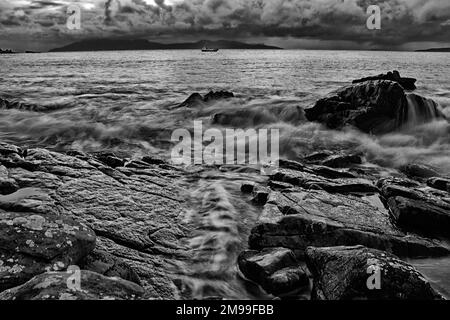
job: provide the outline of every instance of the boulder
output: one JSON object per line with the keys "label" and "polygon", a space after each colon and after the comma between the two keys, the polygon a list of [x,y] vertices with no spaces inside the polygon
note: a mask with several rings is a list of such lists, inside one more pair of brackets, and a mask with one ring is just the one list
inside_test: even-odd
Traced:
{"label": "boulder", "polygon": [[0,260],[0,291],[9,288],[22,284],[38,274],[52,270],[64,270],[70,265],[76,264],[94,249],[96,237],[92,230],[84,225],[64,216],[33,214],[34,213],[11,212],[0,209]]}
{"label": "boulder", "polygon": [[398,83],[390,81],[369,81],[342,88],[338,90],[327,97],[318,101],[314,106],[305,110],[305,115],[308,120],[323,123],[331,129],[339,129],[348,125],[353,126],[364,132],[376,134],[384,133],[392,131],[401,126],[406,118],[407,110],[407,100],[404,90]]}
{"label": "boulder", "polygon": [[62,272],[48,272],[36,276],[24,284],[20,286],[6,290],[0,294],[0,300],[131,300],[141,298],[144,294],[144,289],[140,286],[132,282],[127,281],[120,278],[109,278],[94,272],[83,270],[78,271]]}
{"label": "boulder", "polygon": [[367,77],[359,79],[353,80],[354,84],[368,81],[379,80],[387,80],[396,82],[400,84],[405,90],[409,90],[411,91],[416,89],[416,88],[415,84],[417,80],[413,78],[411,78],[401,77],[399,72],[396,70],[392,71],[394,72],[389,72],[386,74],[380,74],[376,76]]}
{"label": "boulder", "polygon": [[353,247],[337,247],[319,248],[309,247],[306,251],[306,263],[313,276],[313,286],[312,299],[323,300],[350,300],[354,299],[387,300],[428,300],[443,299],[441,295],[436,292],[425,278],[415,268],[391,254],[381,251],[359,246]]}
{"label": "boulder", "polygon": [[269,293],[279,295],[293,291],[308,285],[309,281],[305,271],[301,268],[292,251],[285,248],[271,248],[260,251],[262,252],[249,250],[242,252],[238,258],[239,268],[245,277],[259,284]]}

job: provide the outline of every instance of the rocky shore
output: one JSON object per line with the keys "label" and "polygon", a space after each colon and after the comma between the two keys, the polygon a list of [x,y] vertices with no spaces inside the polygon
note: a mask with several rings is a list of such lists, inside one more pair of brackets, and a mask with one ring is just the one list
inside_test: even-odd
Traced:
{"label": "rocky shore", "polygon": [[[124,159],[112,153],[87,154],[79,151],[60,153],[38,148],[24,149],[0,141],[0,300],[29,299],[186,299],[179,287],[177,264],[190,259],[189,250],[183,241],[192,231],[191,226],[183,220],[183,213],[189,210],[185,190],[177,181],[192,174],[159,158],[148,156],[137,159]],[[297,297],[325,300],[354,299],[443,299],[424,276],[406,262],[407,258],[441,257],[450,256],[450,179],[448,174],[422,163],[410,163],[395,171],[369,164],[363,154],[318,150],[295,160],[280,160],[279,166],[264,183],[249,182],[242,184],[241,190],[262,212],[252,229],[248,241],[248,250],[243,251],[236,262],[243,277],[256,284],[273,297],[290,298]],[[304,111],[306,118],[334,129],[352,126],[362,131],[374,134],[394,131],[409,123],[409,98],[419,102],[427,116],[445,119],[434,102],[420,96],[405,92],[415,81],[405,80],[409,87],[402,87],[405,81],[384,79],[363,79],[330,95]],[[220,99],[233,99],[234,95],[228,92],[210,92],[205,97],[195,93],[179,106],[183,108],[206,105]],[[67,284],[76,275],[83,290],[77,290]],[[2,108],[14,108],[5,100],[0,100]],[[65,271],[75,265],[80,271]]]}

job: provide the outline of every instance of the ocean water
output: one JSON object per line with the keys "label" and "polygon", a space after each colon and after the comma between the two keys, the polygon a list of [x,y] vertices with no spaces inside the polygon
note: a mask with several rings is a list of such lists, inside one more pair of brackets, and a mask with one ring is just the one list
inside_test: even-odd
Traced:
{"label": "ocean water", "polygon": [[[195,120],[202,120],[206,128],[211,126],[211,117],[218,113],[226,113],[229,117],[217,127],[262,128],[280,128],[280,152],[284,157],[295,159],[307,153],[322,149],[362,151],[372,164],[394,169],[403,164],[414,161],[424,162],[435,166],[445,174],[450,174],[450,124],[446,121],[433,121],[381,136],[374,136],[351,130],[339,131],[329,130],[318,124],[305,122],[302,110],[330,92],[359,78],[399,69],[401,75],[418,79],[416,93],[435,100],[444,114],[450,117],[450,53],[282,50],[284,51],[222,50],[217,53],[204,53],[194,50],[172,51],[152,51],[20,54],[0,56],[0,97],[41,106],[40,111],[10,109],[0,111],[0,139],[24,146],[40,146],[60,151],[75,149],[86,151],[113,151],[125,156],[136,157],[149,153],[169,157],[171,146],[170,137],[173,130],[182,128],[191,129]],[[193,260],[180,265],[180,269],[191,297],[221,296],[227,298],[242,298],[265,297],[256,288],[252,288],[239,277],[235,263],[237,255],[245,246],[250,229],[260,213],[239,191],[241,181],[263,179],[254,175],[240,171],[220,172],[216,170],[206,170],[195,180],[180,181],[190,193],[191,211],[186,213],[186,221],[195,226],[195,231],[187,241],[193,251]],[[187,109],[178,107],[192,92],[205,94],[210,90],[226,90],[234,92],[238,99],[202,108]],[[434,262],[427,259],[425,271],[443,292],[449,292],[450,284],[444,271],[448,269],[449,260]]]}

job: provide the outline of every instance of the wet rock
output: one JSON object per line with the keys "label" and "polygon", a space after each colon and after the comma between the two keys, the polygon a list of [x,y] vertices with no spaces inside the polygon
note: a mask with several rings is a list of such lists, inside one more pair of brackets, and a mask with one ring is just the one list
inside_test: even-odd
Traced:
{"label": "wet rock", "polygon": [[320,100],[312,107],[305,110],[306,118],[310,121],[316,121],[324,124],[332,129],[339,129],[348,125],[353,126],[364,132],[376,134],[380,134],[392,131],[400,127],[406,119],[408,104],[404,90],[398,83],[390,81],[368,81],[339,89],[325,98]]}
{"label": "wet rock", "polygon": [[438,171],[434,168],[428,165],[417,163],[410,163],[400,167],[400,171],[406,174],[408,177],[413,178],[421,178],[425,179],[433,177],[439,177],[440,175]]}
{"label": "wet rock", "polygon": [[105,251],[101,250],[95,250],[86,257],[81,261],[80,266],[83,270],[86,270],[98,273],[108,277],[116,277],[133,282],[141,286],[141,282],[140,278],[130,265],[120,259],[109,253]]}
{"label": "wet rock", "polygon": [[178,106],[179,108],[182,107],[191,108],[200,106],[206,103],[209,103],[215,101],[233,98],[234,96],[235,95],[231,92],[225,91],[211,91],[204,96],[198,93],[194,93],[189,96],[185,101]]}
{"label": "wet rock", "polygon": [[391,209],[392,215],[397,226],[401,227],[402,229],[411,231],[433,237],[442,236],[450,238],[450,208],[444,208],[425,202],[402,197],[391,197],[388,201],[389,208]]}
{"label": "wet rock", "polygon": [[450,200],[447,193],[443,191],[431,189],[417,182],[411,180],[399,178],[383,178],[377,182],[386,203],[389,208],[394,222],[400,228],[427,236],[436,237],[442,236],[449,237],[450,217]]}
{"label": "wet rock", "polygon": [[339,177],[340,176],[345,176],[348,174],[328,169],[315,167],[317,168],[312,168],[304,172],[284,169],[275,170],[270,177],[271,181],[279,181],[302,187],[306,189],[324,190],[331,193],[377,193],[378,189],[371,181],[359,178],[341,178],[329,179],[311,172],[318,173],[322,175]]}
{"label": "wet rock", "polygon": [[322,165],[334,168],[345,168],[350,167],[354,165],[362,164],[362,158],[360,154],[353,154],[349,155],[334,155],[327,158],[322,161]]}
{"label": "wet rock", "polygon": [[108,152],[104,152],[102,153],[97,153],[95,156],[97,159],[106,165],[111,167],[114,168],[124,166],[125,162],[124,160],[118,157],[113,153]]}
{"label": "wet rock", "polygon": [[192,93],[181,105],[180,103],[179,107],[193,107],[198,106],[198,105],[203,103],[203,97],[198,93]]}
{"label": "wet rock", "polygon": [[386,74],[380,74],[376,76],[374,76],[358,79],[353,81],[354,84],[368,81],[379,80],[386,80],[393,81],[398,83],[406,90],[415,90],[416,88],[415,84],[417,80],[413,78],[411,78],[401,77],[399,72],[396,70],[392,71],[394,72],[389,72]]}
{"label": "wet rock", "polygon": [[[173,299],[179,297],[179,292],[173,282],[176,271],[174,260],[185,259],[188,254],[187,246],[179,240],[185,237],[188,229],[183,222],[185,206],[185,199],[180,196],[187,193],[175,183],[184,173],[164,165],[152,165],[139,160],[139,168],[125,167],[121,166],[114,168],[105,164],[96,157],[82,153],[62,154],[42,149],[29,149],[25,161],[19,154],[19,150],[13,146],[0,143],[0,164],[6,168],[8,177],[17,182],[20,188],[13,194],[0,196],[0,208],[8,212],[21,212],[29,214],[56,215],[73,219],[78,223],[82,223],[94,231],[97,237],[95,252],[103,252],[115,258],[114,266],[109,270],[128,278],[121,266],[128,265],[140,279],[145,291],[145,298],[158,298]],[[102,272],[106,267],[102,269],[94,269]],[[110,264],[108,257],[106,265]]]}
{"label": "wet rock", "polygon": [[264,205],[266,203],[270,190],[267,188],[259,186],[257,186],[253,189],[252,194],[252,201],[256,204]]}
{"label": "wet rock", "polygon": [[246,182],[241,185],[241,192],[246,193],[252,193],[256,186],[254,182]]}
{"label": "wet rock", "polygon": [[213,92],[215,91],[211,91],[205,95],[203,99],[204,102],[208,102],[210,101],[226,99],[233,98],[234,96],[235,95],[231,92],[225,91],[219,91]]}
{"label": "wet rock", "polygon": [[387,251],[402,256],[413,257],[446,255],[450,253],[448,246],[444,243],[423,238],[402,232],[392,224],[389,212],[384,207],[377,195],[362,197],[352,195],[332,194],[322,190],[306,190],[298,187],[293,190],[272,191],[257,226],[252,229],[249,241],[250,248],[257,250],[273,247],[284,247],[293,250],[301,259],[307,246],[317,246],[356,245],[361,244],[369,247]]}
{"label": "wet rock", "polygon": [[148,163],[148,164],[157,165],[165,164],[166,162],[166,161],[159,157],[155,156],[144,156],[142,159],[142,161]]}
{"label": "wet rock", "polygon": [[268,292],[276,295],[286,293],[300,288],[308,284],[308,278],[304,270],[301,268],[292,251],[284,248],[273,248],[267,249],[260,252],[248,250],[241,253],[238,259],[239,267],[245,277],[259,284]]}
{"label": "wet rock", "polygon": [[444,191],[450,192],[450,179],[446,178],[445,178],[434,177],[427,180],[427,185],[433,188]]}
{"label": "wet rock", "polygon": [[6,168],[5,167],[0,165],[0,195],[5,195],[13,193],[19,189],[19,187],[16,181],[8,176],[8,172]]}
{"label": "wet rock", "polygon": [[77,263],[95,248],[95,234],[85,225],[78,223],[67,217],[51,215],[44,215],[16,212],[8,212],[0,209],[0,260],[0,291],[26,282],[35,275],[51,270],[62,270],[73,264]]}
{"label": "wet rock", "polygon": [[83,270],[72,272],[50,272],[41,274],[36,276],[23,285],[5,291],[0,294],[0,300],[131,300],[141,298],[144,294],[144,289],[140,286],[132,282],[127,281],[120,278],[109,278],[94,272]]}
{"label": "wet rock", "polygon": [[305,270],[299,266],[294,267],[288,267],[277,271],[270,276],[268,278],[263,288],[268,292],[277,295],[286,295],[293,292],[309,286],[309,279],[307,274]]}
{"label": "wet rock", "polygon": [[321,151],[315,152],[304,157],[303,159],[305,162],[314,163],[320,163],[329,157],[334,155],[333,152],[325,150],[326,151]]}
{"label": "wet rock", "polygon": [[427,280],[413,267],[395,256],[385,252],[360,246],[354,247],[339,247],[319,248],[309,247],[306,251],[306,263],[314,279],[312,298],[319,300],[339,300],[360,299],[383,300],[426,300],[443,299],[432,287]]}

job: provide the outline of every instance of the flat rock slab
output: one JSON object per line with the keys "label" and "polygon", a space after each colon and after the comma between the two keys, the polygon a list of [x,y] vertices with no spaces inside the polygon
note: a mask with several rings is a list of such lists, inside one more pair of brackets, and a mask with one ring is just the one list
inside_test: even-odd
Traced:
{"label": "flat rock slab", "polygon": [[52,270],[65,270],[69,265],[76,264],[93,250],[95,246],[96,237],[93,231],[83,224],[77,222],[66,216],[45,215],[17,212],[6,212],[0,208],[0,291],[24,283],[37,274]]}
{"label": "flat rock slab", "polygon": [[23,285],[10,289],[0,293],[0,300],[131,300],[141,298],[144,294],[144,289],[140,286],[132,282],[127,281],[120,278],[109,278],[94,272],[83,270],[78,271],[64,272],[50,272],[38,275]]}
{"label": "flat rock slab", "polygon": [[341,193],[345,194],[352,193],[377,193],[379,190],[372,182],[366,179],[358,178],[327,178],[322,176],[325,175],[330,174],[331,169],[322,169],[319,174],[310,172],[287,169],[279,169],[272,174],[270,178],[273,181],[277,181],[289,183],[293,185],[302,187],[306,189],[311,189],[324,190],[331,193]]}
{"label": "flat rock slab", "polygon": [[320,190],[307,190],[300,188],[292,190],[272,191],[269,196],[258,225],[252,231],[249,240],[250,247],[257,250],[273,247],[283,247],[292,249],[298,256],[302,257],[307,246],[317,246],[356,245],[360,244],[373,248],[384,250],[398,255],[411,257],[420,256],[446,255],[450,253],[449,248],[440,241],[435,241],[402,232],[392,224],[389,213],[383,206],[378,196],[360,197],[351,195],[333,194]]}
{"label": "flat rock slab", "polygon": [[[80,152],[71,152],[63,154],[42,149],[29,149],[25,158],[20,148],[0,142],[0,163],[6,170],[5,175],[20,187],[14,193],[0,196],[0,208],[8,212],[20,212],[45,215],[51,214],[69,217],[93,230],[97,236],[95,251],[107,254],[109,258],[95,256],[85,265],[106,274],[120,274],[131,279],[139,278],[145,290],[146,297],[171,299],[178,298],[179,294],[172,277],[176,270],[174,260],[187,258],[187,248],[179,242],[181,238],[186,237],[188,229],[182,221],[185,200],[179,196],[184,193],[175,183],[184,173],[166,164],[152,164],[141,160],[121,161],[112,155],[100,155],[99,158]],[[133,273],[127,273],[124,264],[130,267]],[[112,264],[110,273],[108,267],[101,263],[106,259],[106,265]]]}
{"label": "flat rock slab", "polygon": [[413,300],[427,300],[442,299],[441,295],[432,288],[429,283],[415,268],[391,254],[382,251],[371,249],[361,246],[353,247],[337,247],[319,248],[309,247],[306,251],[306,263],[314,278],[312,298],[319,300],[347,300],[351,299],[400,300],[406,299]]}

